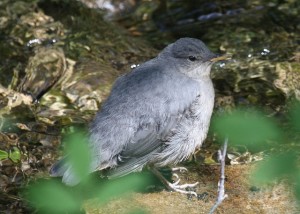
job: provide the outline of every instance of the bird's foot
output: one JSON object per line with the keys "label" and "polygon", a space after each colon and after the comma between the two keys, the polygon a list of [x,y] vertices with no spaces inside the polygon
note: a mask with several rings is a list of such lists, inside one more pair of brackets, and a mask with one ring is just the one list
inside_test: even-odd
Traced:
{"label": "bird's foot", "polygon": [[[195,195],[197,198],[197,193],[193,191],[186,191],[187,188],[190,188],[188,189],[195,187],[200,182],[198,182],[191,184],[185,184],[179,185],[180,181],[179,175],[175,173],[171,174],[178,180],[173,183],[168,182],[168,188],[172,191],[180,192],[181,193]],[[173,173],[179,171],[180,173],[187,172],[188,172],[188,169],[184,167],[176,167],[171,169]]]}
{"label": "bird's foot", "polygon": [[[183,167],[174,167],[176,168],[171,168],[172,173],[173,171],[172,176],[174,177],[178,180],[173,183],[169,183],[172,185],[176,185],[178,189],[178,186],[178,185],[180,181],[179,175],[176,173],[173,172],[178,172],[182,173],[184,172],[188,172],[187,168]],[[181,185],[179,188],[183,189],[189,187],[190,187],[192,186],[187,186]]]}
{"label": "bird's foot", "polygon": [[[175,176],[177,180],[173,183],[169,182],[166,178],[165,179],[162,175],[156,168],[150,168],[150,169],[161,181],[167,188],[168,190],[181,193],[184,194],[191,195],[195,195],[197,198],[197,193],[193,191],[189,191],[185,189],[190,188],[192,188],[199,184],[198,183],[198,182],[191,184],[183,184],[181,185],[179,184],[181,180],[177,174],[173,173],[173,176]],[[182,167],[178,167],[177,169],[176,167],[175,171],[188,171],[186,168]],[[174,170],[173,168],[172,171],[174,171]]]}
{"label": "bird's foot", "polygon": [[171,183],[167,181],[166,180],[166,185],[169,190],[172,191],[178,192],[180,193],[193,195],[197,197],[197,193],[193,191],[188,191],[185,189],[189,188],[192,188],[198,185],[199,182],[198,182],[191,184],[183,184],[179,185],[180,180],[179,178],[176,182],[172,183]]}

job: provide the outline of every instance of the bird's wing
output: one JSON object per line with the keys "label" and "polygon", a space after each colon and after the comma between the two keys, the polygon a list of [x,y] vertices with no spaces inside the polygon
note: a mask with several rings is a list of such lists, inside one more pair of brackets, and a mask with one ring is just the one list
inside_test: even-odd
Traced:
{"label": "bird's wing", "polygon": [[107,175],[109,178],[113,178],[123,176],[135,171],[140,171],[144,166],[150,160],[154,153],[159,153],[163,148],[164,144],[164,138],[171,130],[171,129],[175,127],[178,122],[178,117],[174,116],[169,117],[167,122],[161,130],[157,130],[157,126],[154,124],[146,129],[138,131],[135,138],[133,142],[127,144],[123,151],[119,154],[118,159],[118,166],[110,170]]}
{"label": "bird's wing", "polygon": [[[170,115],[162,122],[164,123],[159,125],[155,123],[154,123],[149,126],[145,129],[140,129],[136,134],[132,143],[128,143],[120,155],[124,158],[131,157],[139,157],[144,156],[154,151],[159,147],[163,144],[161,143],[166,140],[165,138],[171,131],[171,129],[175,128],[177,123],[179,122],[180,118],[178,115]],[[181,114],[184,113],[181,111],[176,113]]]}

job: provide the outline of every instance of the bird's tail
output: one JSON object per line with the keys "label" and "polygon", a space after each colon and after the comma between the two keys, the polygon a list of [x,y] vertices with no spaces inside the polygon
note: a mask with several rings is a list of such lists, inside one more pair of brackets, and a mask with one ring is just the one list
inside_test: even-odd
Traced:
{"label": "bird's tail", "polygon": [[66,157],[64,157],[53,165],[50,170],[50,176],[53,177],[62,177],[62,182],[66,184],[66,185],[73,186],[77,185],[80,181],[80,177],[76,176],[72,169],[72,167],[69,162],[68,162]]}

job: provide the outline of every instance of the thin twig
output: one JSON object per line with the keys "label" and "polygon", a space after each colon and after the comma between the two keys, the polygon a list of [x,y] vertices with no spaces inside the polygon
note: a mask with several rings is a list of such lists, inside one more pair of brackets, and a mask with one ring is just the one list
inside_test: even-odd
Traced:
{"label": "thin twig", "polygon": [[224,186],[225,180],[225,162],[227,149],[228,139],[227,137],[224,142],[224,144],[223,149],[218,151],[218,156],[221,166],[221,174],[220,179],[218,185],[218,197],[216,202],[210,211],[209,214],[213,214],[217,207],[221,204],[224,199],[228,197],[227,193],[226,195],[225,192],[225,184]]}

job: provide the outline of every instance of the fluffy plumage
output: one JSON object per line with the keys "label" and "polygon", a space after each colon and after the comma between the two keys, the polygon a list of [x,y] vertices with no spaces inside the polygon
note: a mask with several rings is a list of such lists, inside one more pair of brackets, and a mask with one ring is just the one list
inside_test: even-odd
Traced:
{"label": "fluffy plumage", "polygon": [[[92,153],[91,172],[108,168],[108,177],[116,177],[123,176],[132,172],[139,171],[146,165],[157,167],[176,164],[190,156],[202,143],[206,137],[213,108],[214,100],[214,91],[210,76],[210,70],[213,63],[211,59],[217,57],[199,39],[183,38],[168,46],[155,58],[144,63],[127,74],[118,78],[115,83],[109,96],[96,116],[90,127],[90,139],[89,143]],[[73,185],[79,182],[72,175],[72,167],[60,163],[53,167],[52,174],[56,176],[63,176],[63,181],[68,184]]]}

